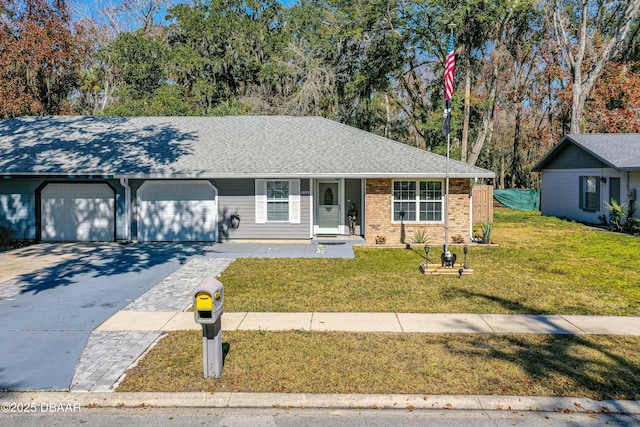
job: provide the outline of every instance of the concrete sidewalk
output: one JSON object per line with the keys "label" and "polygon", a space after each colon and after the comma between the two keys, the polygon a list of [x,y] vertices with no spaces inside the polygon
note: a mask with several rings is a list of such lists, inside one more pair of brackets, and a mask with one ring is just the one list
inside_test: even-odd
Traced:
{"label": "concrete sidewalk", "polygon": [[[471,333],[510,334],[515,333],[597,335],[615,335],[640,336],[640,317],[590,316],[568,315],[515,315],[493,314],[431,314],[409,313],[276,313],[232,312],[223,314],[222,319],[223,330],[260,330],[271,331],[294,330],[326,331],[379,332],[414,333]],[[133,311],[125,310],[117,313],[98,327],[96,331],[167,331],[200,329],[200,325],[195,323],[193,313],[188,312]]]}

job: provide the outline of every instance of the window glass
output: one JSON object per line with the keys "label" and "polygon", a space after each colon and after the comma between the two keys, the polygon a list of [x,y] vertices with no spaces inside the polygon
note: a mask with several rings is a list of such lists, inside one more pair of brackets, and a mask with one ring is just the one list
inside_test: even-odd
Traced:
{"label": "window glass", "polygon": [[416,182],[410,181],[395,181],[394,184],[394,200],[415,200],[416,196]]}
{"label": "window glass", "polygon": [[393,189],[393,220],[396,222],[442,222],[442,204],[443,193],[441,181],[395,181]]}
{"label": "window glass", "polygon": [[597,190],[597,177],[593,176],[585,176],[584,188],[585,192],[584,197],[584,209],[593,210],[598,210],[599,204],[599,196]]}
{"label": "window glass", "polygon": [[289,221],[289,181],[267,181],[267,221]]}

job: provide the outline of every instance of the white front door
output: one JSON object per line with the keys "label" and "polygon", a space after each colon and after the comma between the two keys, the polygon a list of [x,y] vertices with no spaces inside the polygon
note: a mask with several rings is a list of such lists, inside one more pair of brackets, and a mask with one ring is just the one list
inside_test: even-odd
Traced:
{"label": "white front door", "polygon": [[336,181],[330,182],[318,182],[318,191],[316,197],[317,202],[316,207],[316,234],[339,234],[341,222],[340,220],[341,204],[340,183]]}

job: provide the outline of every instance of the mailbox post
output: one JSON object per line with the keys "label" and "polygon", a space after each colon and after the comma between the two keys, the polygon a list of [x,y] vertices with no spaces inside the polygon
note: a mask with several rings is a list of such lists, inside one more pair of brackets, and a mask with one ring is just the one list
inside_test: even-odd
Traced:
{"label": "mailbox post", "polygon": [[195,321],[202,325],[203,339],[203,353],[204,379],[212,376],[216,378],[220,377],[222,370],[223,358],[222,343],[221,316],[224,311],[224,291],[222,283],[215,279],[206,279],[199,284],[194,291],[194,311]]}

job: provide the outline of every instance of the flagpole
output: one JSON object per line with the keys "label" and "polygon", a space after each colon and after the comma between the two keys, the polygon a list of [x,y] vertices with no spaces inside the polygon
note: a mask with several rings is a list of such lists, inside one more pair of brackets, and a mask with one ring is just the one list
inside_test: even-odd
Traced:
{"label": "flagpole", "polygon": [[[444,253],[447,253],[449,249],[449,171],[450,149],[450,126],[446,125],[447,136],[446,164],[445,171],[445,196],[444,205],[445,215],[444,219],[445,231],[445,236]],[[450,23],[448,26],[450,30],[450,42],[452,48],[453,46],[453,31],[455,27],[455,23]],[[448,107],[449,107],[447,123],[450,123],[451,106],[449,101]],[[453,79],[453,70],[451,70],[451,79]]]}
{"label": "flagpole", "polygon": [[445,243],[444,250],[445,254],[448,250],[449,240],[449,176],[449,170],[450,148],[450,131],[447,134],[447,150],[446,157],[445,180],[445,236]]}

